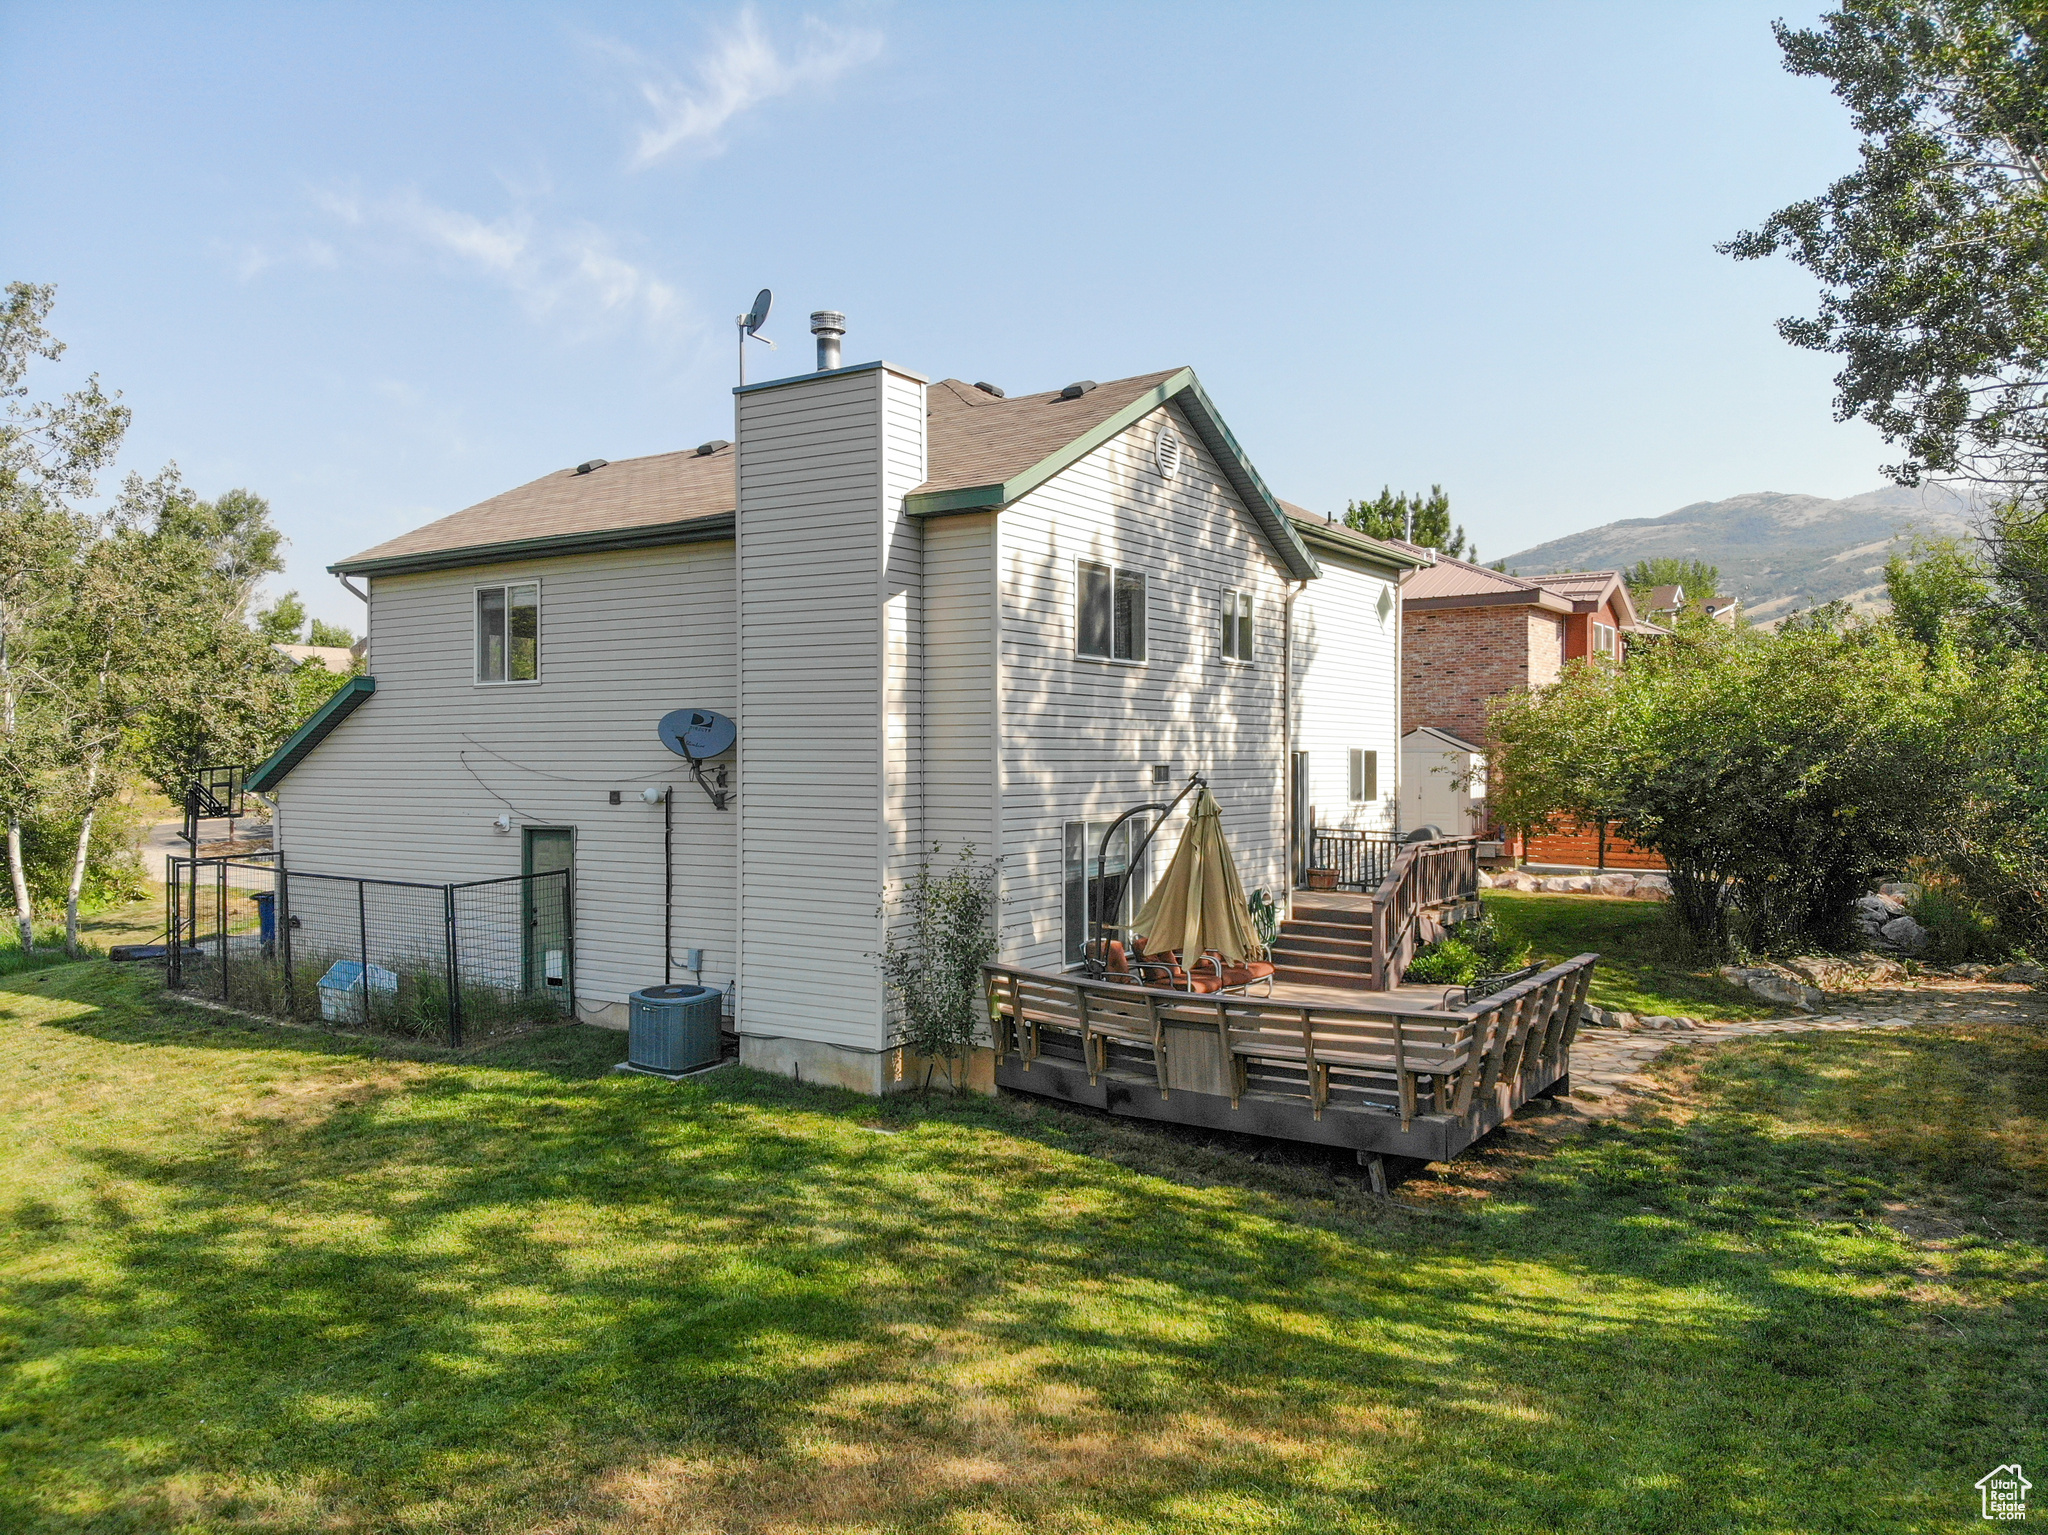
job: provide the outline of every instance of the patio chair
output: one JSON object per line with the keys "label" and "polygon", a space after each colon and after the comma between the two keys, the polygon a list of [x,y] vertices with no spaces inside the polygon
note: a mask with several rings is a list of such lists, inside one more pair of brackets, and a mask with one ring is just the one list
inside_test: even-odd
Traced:
{"label": "patio chair", "polygon": [[1134,943],[1131,952],[1119,940],[1106,940],[1104,944],[1103,978],[1112,982],[1169,989],[1181,989],[1176,977],[1185,978],[1168,956],[1164,959],[1146,956],[1140,943]]}

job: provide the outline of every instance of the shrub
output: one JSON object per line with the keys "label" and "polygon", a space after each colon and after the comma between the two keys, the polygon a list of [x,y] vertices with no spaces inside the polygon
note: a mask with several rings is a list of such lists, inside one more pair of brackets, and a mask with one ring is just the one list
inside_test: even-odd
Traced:
{"label": "shrub", "polygon": [[954,1063],[967,1057],[989,1020],[980,967],[996,954],[995,916],[996,868],[992,861],[974,859],[972,845],[964,848],[953,870],[936,875],[930,860],[924,860],[902,891],[882,959],[882,978],[898,1011],[898,1041],[911,1052],[941,1062],[956,1090],[962,1079],[953,1075]]}
{"label": "shrub", "polygon": [[1455,935],[1448,935],[1422,948],[1411,961],[1404,978],[1408,982],[1418,984],[1457,985],[1468,984],[1482,972],[1481,955]]}
{"label": "shrub", "polygon": [[1529,962],[1529,943],[1510,939],[1490,913],[1482,918],[1461,924],[1416,954],[1403,979],[1416,984],[1466,985],[1482,974],[1498,974],[1520,969]]}
{"label": "shrub", "polygon": [[1889,626],[1859,623],[1825,610],[1771,633],[1701,621],[1631,652],[1626,664],[1575,661],[1556,685],[1495,701],[1489,728],[1497,743],[1494,805],[1508,825],[1537,830],[1564,818],[1611,820],[1620,834],[1661,854],[1670,868],[1673,912],[1702,947],[1721,950],[1736,941],[1760,953],[1847,942],[1852,903],[1872,879],[1940,847],[1970,773],[1971,713],[1950,669]]}
{"label": "shrub", "polygon": [[2001,958],[2005,948],[1991,916],[1956,883],[1924,884],[1919,896],[1910,903],[1909,914],[1929,934],[1925,957],[1941,964]]}

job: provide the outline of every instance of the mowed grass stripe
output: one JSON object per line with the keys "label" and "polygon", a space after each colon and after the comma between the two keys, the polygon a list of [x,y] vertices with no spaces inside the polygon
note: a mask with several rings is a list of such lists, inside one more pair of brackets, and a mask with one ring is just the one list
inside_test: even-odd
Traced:
{"label": "mowed grass stripe", "polygon": [[610,1075],[620,1036],[563,1027],[467,1062],[235,1022],[163,1002],[134,974],[90,963],[0,977],[0,1528],[15,1530],[789,1531],[1868,1530],[1964,1527],[1982,1471],[2043,1450],[2043,1157],[2048,1050],[2018,1028],[1770,1038],[1659,1063],[1669,1094],[1631,1119],[1500,1137],[1470,1161],[1400,1191],[1427,1216],[1377,1206],[1346,1170],[1008,1101],[869,1101],[730,1069],[680,1085]]}

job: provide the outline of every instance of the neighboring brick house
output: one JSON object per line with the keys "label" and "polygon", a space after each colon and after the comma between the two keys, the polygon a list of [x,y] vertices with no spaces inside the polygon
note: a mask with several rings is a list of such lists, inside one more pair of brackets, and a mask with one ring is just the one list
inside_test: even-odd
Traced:
{"label": "neighboring brick house", "polygon": [[[1633,638],[1667,632],[1639,618],[1620,572],[1604,571],[1521,577],[1439,555],[1434,565],[1414,573],[1403,585],[1403,736],[1428,728],[1474,742],[1487,742],[1487,705],[1492,698],[1556,681],[1568,661],[1596,654],[1621,660]],[[1588,864],[1600,861],[1600,837],[1591,829],[1532,839],[1525,853],[1532,862]],[[1612,837],[1606,839],[1605,863],[1631,867],[1662,866],[1654,856]]]}

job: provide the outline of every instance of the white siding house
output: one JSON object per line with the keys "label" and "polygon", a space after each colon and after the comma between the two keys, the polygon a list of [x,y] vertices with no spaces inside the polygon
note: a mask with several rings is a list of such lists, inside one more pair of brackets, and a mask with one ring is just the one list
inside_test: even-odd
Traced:
{"label": "white siding house", "polygon": [[1322,566],[1321,577],[1305,585],[1293,603],[1294,720],[1292,737],[1296,773],[1314,825],[1385,831],[1402,829],[1398,692],[1385,686],[1386,676],[1400,676],[1399,566],[1388,563],[1382,545],[1322,518],[1290,509]]}
{"label": "white siding house", "polygon": [[[1414,556],[1280,508],[1188,369],[1015,398],[877,362],[746,386],[736,392],[735,443],[556,473],[340,563],[338,572],[368,580],[374,673],[253,775],[278,801],[279,845],[291,870],[442,882],[520,873],[535,837],[574,838],[574,1001],[585,1020],[622,1025],[627,995],[670,975],[678,950],[703,949],[703,980],[729,990],[744,1061],[877,1092],[889,1084],[891,1027],[878,969],[893,892],[935,848],[941,865],[966,851],[999,861],[1003,959],[1060,969],[1077,954],[1077,880],[1105,823],[1203,773],[1220,803],[1245,884],[1287,899],[1295,812],[1288,793],[1290,751],[1308,764],[1310,798],[1326,823],[1391,829],[1398,824],[1398,580]],[[678,707],[716,709],[739,722],[737,750],[716,762],[733,792],[721,811],[656,738],[655,722]],[[539,615],[535,649],[506,662],[478,635],[505,603]],[[1378,764],[1362,798],[1352,752]],[[1163,868],[1175,826],[1147,858]],[[673,785],[666,808],[640,791]]]}

